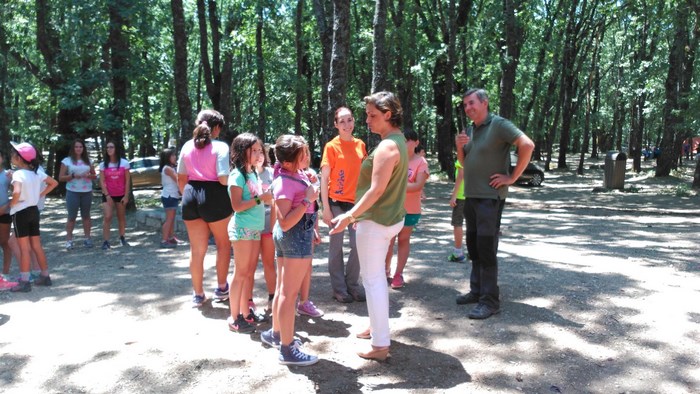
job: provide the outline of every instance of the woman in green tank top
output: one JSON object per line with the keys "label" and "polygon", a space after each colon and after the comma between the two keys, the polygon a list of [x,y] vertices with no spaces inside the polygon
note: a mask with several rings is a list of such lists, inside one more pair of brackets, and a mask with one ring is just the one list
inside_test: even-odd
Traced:
{"label": "woman in green tank top", "polygon": [[331,234],[341,232],[350,224],[356,221],[356,241],[363,285],[366,293],[368,312],[370,320],[370,329],[357,337],[372,337],[372,349],[358,354],[361,358],[383,360],[390,356],[389,304],[388,287],[385,277],[384,260],[391,239],[398,234],[402,227],[405,213],[404,204],[407,183],[408,159],[406,141],[400,128],[402,121],[402,110],[400,102],[394,94],[389,92],[378,92],[364,98],[367,117],[366,123],[371,131],[383,138],[375,150],[363,161],[358,182],[355,205],[351,210],[334,218]]}

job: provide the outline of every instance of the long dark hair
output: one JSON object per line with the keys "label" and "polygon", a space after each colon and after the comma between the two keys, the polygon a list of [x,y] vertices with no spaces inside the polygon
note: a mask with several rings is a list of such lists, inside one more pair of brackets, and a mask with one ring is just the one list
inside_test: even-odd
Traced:
{"label": "long dark hair", "polygon": [[[77,164],[78,159],[81,159],[85,164],[89,165],[90,161],[85,142],[79,138],[75,138],[71,144],[69,151],[69,156],[74,164]],[[82,144],[83,150],[79,158],[76,156],[75,147],[76,142]]]}
{"label": "long dark hair", "polygon": [[174,148],[166,148],[161,151],[159,159],[159,173],[161,173],[162,172],[164,167],[167,166],[171,166],[170,159],[172,155],[176,154],[176,152]]}
{"label": "long dark hair", "polygon": [[210,144],[211,142],[211,131],[217,126],[223,128],[225,124],[223,116],[217,111],[210,109],[199,111],[195,124],[196,126],[193,132],[193,138],[196,149],[201,149]]}
{"label": "long dark hair", "polygon": [[[248,150],[252,148],[255,143],[260,143],[258,137],[251,133],[241,133],[232,141],[230,149],[230,157],[231,165],[239,170],[243,174],[247,174],[246,166],[246,162],[248,159]],[[256,163],[247,163],[251,166],[252,172],[257,174],[255,170]]]}
{"label": "long dark hair", "polygon": [[121,158],[123,158],[123,150],[122,145],[116,142],[115,140],[109,139],[104,145],[104,167],[106,170],[109,166],[110,161],[110,157],[106,147],[111,143],[115,146],[114,155],[116,158],[117,168],[119,168],[121,163]]}

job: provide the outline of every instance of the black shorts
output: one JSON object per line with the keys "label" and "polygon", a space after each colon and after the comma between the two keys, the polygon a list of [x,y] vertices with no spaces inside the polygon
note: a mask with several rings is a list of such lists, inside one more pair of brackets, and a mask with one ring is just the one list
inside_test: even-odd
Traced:
{"label": "black shorts", "polygon": [[5,215],[0,215],[0,224],[10,224],[12,223],[12,219],[10,214],[3,214]]}
{"label": "black shorts", "polygon": [[15,236],[19,238],[30,236],[39,236],[40,232],[39,227],[40,223],[38,206],[31,206],[15,213],[12,217],[14,226]]}
{"label": "black shorts", "polygon": [[217,181],[189,181],[184,188],[182,198],[182,219],[186,221],[201,219],[208,223],[219,221],[227,218],[231,216],[233,212],[226,186],[221,184]]}
{"label": "black shorts", "polygon": [[[123,195],[121,196],[110,196],[114,203],[120,203],[124,197]],[[103,194],[102,197],[102,202],[105,203],[107,202],[107,196]]]}
{"label": "black shorts", "polygon": [[456,199],[456,205],[452,208],[451,225],[454,227],[458,227],[463,226],[465,220],[464,213],[464,209],[465,199]]}

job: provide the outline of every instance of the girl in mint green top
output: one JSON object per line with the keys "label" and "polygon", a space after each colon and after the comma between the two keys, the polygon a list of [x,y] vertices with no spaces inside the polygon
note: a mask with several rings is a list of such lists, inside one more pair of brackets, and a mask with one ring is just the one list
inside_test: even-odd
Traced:
{"label": "girl in mint green top", "polygon": [[234,253],[234,273],[230,285],[223,289],[219,286],[216,296],[221,299],[229,298],[230,310],[230,316],[228,320],[228,326],[231,331],[242,333],[249,333],[255,330],[250,323],[258,318],[256,312],[248,309],[248,296],[252,290],[253,277],[260,250],[260,244],[261,232],[264,228],[265,209],[262,203],[270,203],[273,195],[268,191],[263,194],[261,181],[255,170],[255,166],[263,152],[260,140],[254,135],[250,133],[244,133],[237,136],[232,142],[230,149],[231,164],[233,169],[228,178],[228,191],[232,208],[234,213],[230,220],[228,227],[228,233]]}
{"label": "girl in mint green top", "polygon": [[[229,175],[228,186],[229,198],[231,195],[231,190],[234,186],[242,189],[242,200],[253,200],[262,193],[262,184],[261,180],[255,172],[245,174],[241,173],[239,169],[234,168]],[[256,204],[252,208],[239,212],[235,211],[228,225],[229,236],[237,228],[244,228],[257,231],[264,230],[265,210],[264,205],[260,204]],[[230,240],[235,240],[230,237]]]}

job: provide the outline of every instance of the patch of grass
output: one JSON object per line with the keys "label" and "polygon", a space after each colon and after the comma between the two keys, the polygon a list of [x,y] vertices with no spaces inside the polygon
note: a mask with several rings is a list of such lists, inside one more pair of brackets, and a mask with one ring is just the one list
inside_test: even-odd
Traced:
{"label": "patch of grass", "polygon": [[674,195],[677,197],[690,197],[694,194],[691,190],[690,186],[686,183],[682,183],[677,185],[674,189]]}
{"label": "patch of grass", "polygon": [[157,208],[162,206],[162,204],[160,198],[152,198],[149,197],[145,198],[138,198],[137,201],[137,205],[141,208]]}

